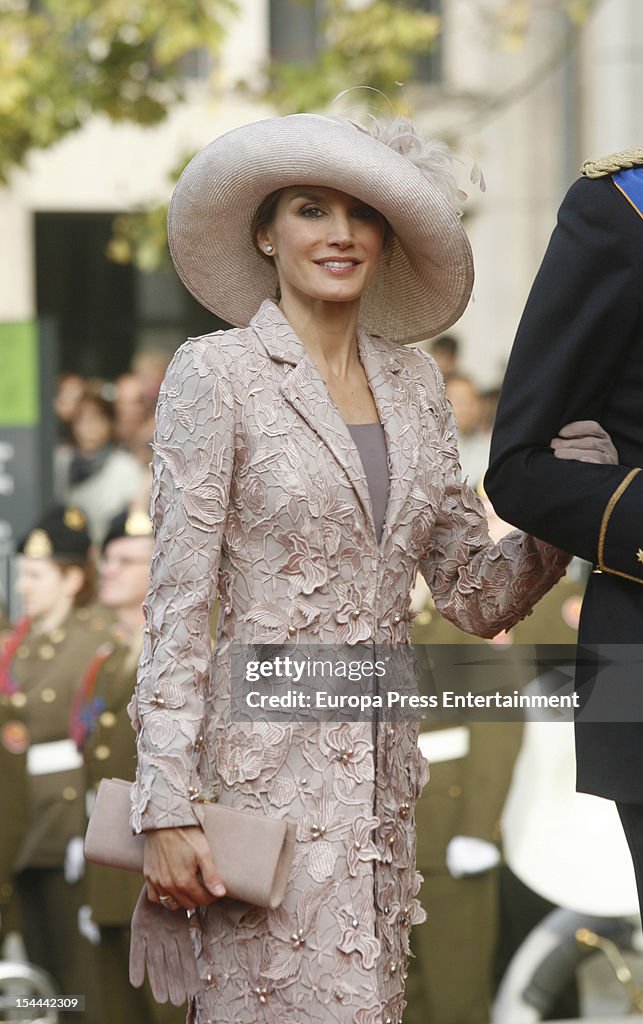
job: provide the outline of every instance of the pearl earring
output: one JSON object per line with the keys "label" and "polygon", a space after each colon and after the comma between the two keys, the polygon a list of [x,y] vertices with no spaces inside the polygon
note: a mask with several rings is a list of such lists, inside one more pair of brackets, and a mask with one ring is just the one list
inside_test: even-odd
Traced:
{"label": "pearl earring", "polygon": [[271,256],[274,250],[272,244],[267,244],[264,251],[267,254]]}

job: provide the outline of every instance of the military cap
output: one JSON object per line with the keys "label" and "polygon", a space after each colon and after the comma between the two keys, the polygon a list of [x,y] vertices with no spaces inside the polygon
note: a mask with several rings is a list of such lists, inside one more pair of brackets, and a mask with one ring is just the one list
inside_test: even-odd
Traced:
{"label": "military cap", "polygon": [[45,559],[63,558],[83,563],[88,557],[91,541],[87,528],[86,516],[76,507],[55,506],[49,509],[18,544],[17,551],[27,557]]}
{"label": "military cap", "polygon": [[102,547],[103,552],[111,541],[125,537],[152,536],[153,530],[151,521],[148,515],[141,510],[131,511],[126,510],[113,518],[110,523]]}

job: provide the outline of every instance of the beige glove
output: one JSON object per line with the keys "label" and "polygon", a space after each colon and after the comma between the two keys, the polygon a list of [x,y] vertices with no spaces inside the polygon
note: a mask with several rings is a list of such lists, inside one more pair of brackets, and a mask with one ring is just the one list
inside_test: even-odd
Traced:
{"label": "beige glove", "polygon": [[137,988],[143,985],[146,967],[149,981],[155,1000],[160,1003],[169,1002],[178,1007],[188,998],[199,992],[201,988],[190,932],[190,923],[185,910],[168,911],[158,904],[148,901],[145,885],[141,891],[132,917],[129,972],[131,984]]}

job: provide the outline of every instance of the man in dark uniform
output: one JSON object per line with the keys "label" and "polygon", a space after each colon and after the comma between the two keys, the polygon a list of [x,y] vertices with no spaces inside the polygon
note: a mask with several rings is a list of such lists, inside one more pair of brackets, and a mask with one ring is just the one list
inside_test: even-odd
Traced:
{"label": "man in dark uniform", "polygon": [[[111,523],[102,548],[99,597],[104,607],[114,612],[115,620],[112,641],[99,650],[88,666],[72,709],[71,734],[85,758],[87,788],[92,795],[103,777],[134,780],[136,764],[136,738],[126,709],[135,687],[137,667],[143,640],[143,601],[146,595],[153,544],[151,520],[143,511],[118,515]],[[131,917],[144,881],[142,874],[88,864],[86,878],[89,904],[93,921],[100,928],[100,958],[103,1008],[108,1021],[135,1021],[139,1024],[182,1024],[187,1008],[155,1003],[147,983],[141,990],[130,986],[128,973]]]}
{"label": "man in dark uniform", "polygon": [[[577,677],[583,708],[576,730],[578,789],[616,800],[632,854],[642,903],[643,896],[643,687],[636,652],[643,630],[643,405],[643,148],[584,165],[584,176],[574,183],[560,208],[558,222],[523,315],[509,363],[496,420],[486,488],[500,516],[539,537],[590,561],[594,566],[583,605],[579,631],[580,651],[584,645],[609,645],[609,655],[630,656],[610,691],[603,722],[592,711],[592,701],[606,697],[595,665],[578,664]],[[616,445],[620,465],[575,462],[573,451],[565,454],[574,461],[561,461],[549,447],[564,422],[598,420]]]}

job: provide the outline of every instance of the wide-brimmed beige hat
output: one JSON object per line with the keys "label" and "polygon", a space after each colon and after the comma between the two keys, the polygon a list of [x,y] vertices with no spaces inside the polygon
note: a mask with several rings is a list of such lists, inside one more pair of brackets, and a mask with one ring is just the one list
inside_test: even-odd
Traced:
{"label": "wide-brimmed beige hat", "polygon": [[350,121],[305,113],[261,120],[225,133],[202,149],[187,166],[175,188],[168,215],[169,250],[180,278],[202,305],[235,326],[246,326],[264,299],[274,297],[278,281],[274,266],[258,253],[251,238],[251,222],[260,203],[275,190],[299,184],[331,187],[356,197],[378,210],[391,226],[395,236],[383,254],[377,272],[362,299],[360,321],[369,332],[403,344],[431,337],[450,327],[462,315],[470,296],[474,277],[471,247],[458,215],[456,186],[450,171],[450,158],[443,143],[422,143],[411,124],[398,119],[385,128],[378,124],[368,130]]}

